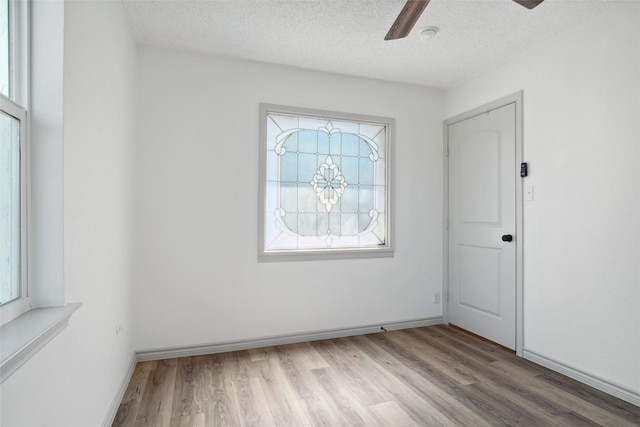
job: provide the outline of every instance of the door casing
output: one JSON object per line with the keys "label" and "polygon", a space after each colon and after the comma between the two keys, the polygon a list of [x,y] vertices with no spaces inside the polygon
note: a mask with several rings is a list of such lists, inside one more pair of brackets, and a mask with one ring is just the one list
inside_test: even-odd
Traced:
{"label": "door casing", "polygon": [[448,306],[449,286],[449,261],[448,257],[449,251],[449,236],[448,229],[449,207],[449,168],[448,145],[448,126],[515,102],[516,118],[516,156],[513,173],[517,174],[516,183],[516,271],[516,354],[522,358],[524,336],[523,295],[523,266],[524,262],[523,251],[524,244],[523,221],[523,179],[519,177],[520,165],[523,161],[523,119],[522,108],[523,92],[520,91],[445,120],[443,126],[444,130],[443,153],[444,192],[443,215],[443,284],[445,297],[443,301],[443,316],[445,323],[449,322]]}

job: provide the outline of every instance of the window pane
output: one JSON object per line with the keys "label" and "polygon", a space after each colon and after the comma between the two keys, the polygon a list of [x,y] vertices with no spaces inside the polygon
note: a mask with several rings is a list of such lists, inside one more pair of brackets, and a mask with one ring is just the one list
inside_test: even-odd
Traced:
{"label": "window pane", "polygon": [[0,304],[4,304],[20,297],[20,242],[21,238],[20,227],[20,121],[0,111]]}
{"label": "window pane", "polygon": [[10,73],[10,43],[9,30],[10,32],[9,23],[9,0],[0,0],[0,93],[4,95],[8,98],[10,98],[10,83],[9,79]]}

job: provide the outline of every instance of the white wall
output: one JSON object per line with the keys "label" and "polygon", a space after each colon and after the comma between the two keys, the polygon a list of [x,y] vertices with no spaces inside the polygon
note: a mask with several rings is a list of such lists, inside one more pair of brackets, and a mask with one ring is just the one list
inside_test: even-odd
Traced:
{"label": "white wall", "polygon": [[[294,333],[353,327],[442,315],[441,306],[432,303],[433,293],[441,290],[442,260],[441,242],[442,206],[441,92],[419,87],[354,78],[189,53],[143,47],[139,49],[137,175],[136,349],[142,350],[212,343]],[[396,117],[395,183],[396,207],[395,257],[384,259],[257,263],[258,135],[259,102]]]}
{"label": "white wall", "polygon": [[101,425],[130,367],[133,351],[130,328],[116,337],[115,328],[117,321],[131,327],[131,295],[132,219],[133,105],[135,69],[135,50],[120,2],[74,2],[64,3],[64,272],[66,300],[83,302],[82,308],[73,315],[68,327],[1,385],[1,426],[73,426],[84,427]]}
{"label": "white wall", "polygon": [[534,200],[524,205],[525,257],[524,275],[524,348],[640,394],[640,167],[640,3],[626,2],[612,11],[542,44],[511,63],[497,67],[495,71],[446,93],[445,116],[449,117],[519,90],[524,90],[524,159],[530,164],[530,175],[524,183],[534,186]]}

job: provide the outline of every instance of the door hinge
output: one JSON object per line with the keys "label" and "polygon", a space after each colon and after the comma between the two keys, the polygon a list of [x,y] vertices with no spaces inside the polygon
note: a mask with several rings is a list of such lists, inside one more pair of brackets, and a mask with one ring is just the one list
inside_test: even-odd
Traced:
{"label": "door hinge", "polygon": [[448,231],[449,228],[449,221],[448,217],[445,221],[445,226]]}
{"label": "door hinge", "polygon": [[447,144],[445,148],[445,154],[448,159],[449,156],[449,145]]}

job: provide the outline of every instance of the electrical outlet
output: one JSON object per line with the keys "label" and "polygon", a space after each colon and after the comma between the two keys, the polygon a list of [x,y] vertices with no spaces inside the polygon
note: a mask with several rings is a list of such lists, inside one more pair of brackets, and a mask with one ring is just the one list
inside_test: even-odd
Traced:
{"label": "electrical outlet", "polygon": [[440,303],[440,292],[435,292],[433,296],[433,303],[436,304]]}

